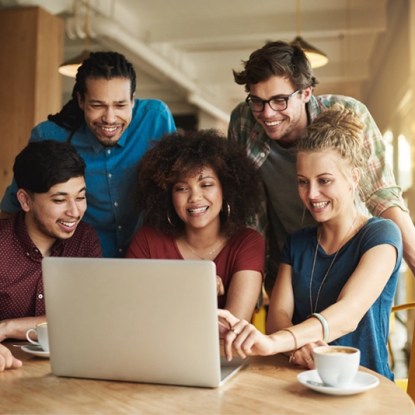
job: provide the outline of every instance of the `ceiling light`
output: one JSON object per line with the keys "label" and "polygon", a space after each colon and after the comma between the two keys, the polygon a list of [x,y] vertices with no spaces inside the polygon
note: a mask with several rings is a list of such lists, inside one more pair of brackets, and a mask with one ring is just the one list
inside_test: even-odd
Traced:
{"label": "ceiling light", "polygon": [[83,62],[85,59],[89,58],[91,52],[85,49],[82,53],[67,61],[60,65],[58,70],[61,74],[66,76],[75,78],[79,67]]}
{"label": "ceiling light", "polygon": [[328,58],[326,54],[313,46],[302,38],[300,34],[301,32],[301,0],[297,0],[296,9],[296,29],[297,35],[290,45],[295,45],[300,47],[304,52],[306,56],[309,61],[312,68],[317,68],[326,65],[328,62]]}
{"label": "ceiling light", "polygon": [[316,68],[324,66],[328,63],[328,58],[326,54],[313,46],[309,43],[304,40],[301,36],[297,36],[291,43],[293,45],[299,46],[304,52],[311,65],[312,68]]}

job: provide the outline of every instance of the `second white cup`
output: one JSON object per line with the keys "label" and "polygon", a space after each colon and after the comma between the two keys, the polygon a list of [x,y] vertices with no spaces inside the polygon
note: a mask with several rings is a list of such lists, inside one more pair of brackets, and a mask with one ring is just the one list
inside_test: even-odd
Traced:
{"label": "second white cup", "polygon": [[[29,342],[33,344],[41,347],[44,351],[49,352],[49,348],[48,333],[47,324],[45,321],[44,323],[37,324],[35,328],[31,328],[26,331],[26,337]],[[31,337],[32,332],[33,333],[37,335],[37,341],[31,338]]]}

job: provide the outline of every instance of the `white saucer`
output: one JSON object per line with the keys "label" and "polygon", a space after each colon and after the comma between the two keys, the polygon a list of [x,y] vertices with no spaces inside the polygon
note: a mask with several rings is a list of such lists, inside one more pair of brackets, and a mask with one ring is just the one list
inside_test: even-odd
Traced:
{"label": "white saucer", "polygon": [[376,387],[379,383],[379,379],[375,376],[369,373],[361,371],[358,372],[352,384],[344,388],[333,387],[325,385],[321,380],[316,370],[309,370],[299,374],[297,377],[298,381],[305,386],[315,391],[332,395],[350,395],[360,393]]}
{"label": "white saucer", "polygon": [[22,349],[23,351],[38,357],[49,358],[50,356],[49,352],[43,350],[40,346],[32,345],[26,345],[21,347],[21,351]]}

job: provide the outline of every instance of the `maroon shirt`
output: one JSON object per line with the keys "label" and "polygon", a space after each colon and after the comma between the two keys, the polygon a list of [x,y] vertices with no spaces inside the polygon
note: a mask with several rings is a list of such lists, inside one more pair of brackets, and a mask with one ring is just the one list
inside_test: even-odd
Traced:
{"label": "maroon shirt", "polygon": [[[265,255],[265,243],[263,237],[257,232],[252,229],[245,228],[237,234],[230,238],[226,244],[213,260],[215,262],[217,274],[222,280],[226,294],[218,297],[218,308],[224,308],[226,304],[227,296],[232,277],[237,272],[243,270],[252,270],[260,272],[263,276],[264,259]],[[184,259],[181,254],[174,239],[148,226],[143,226],[136,234],[133,238],[126,255],[127,259],[128,258]]]}
{"label": "maroon shirt", "polygon": [[[45,315],[45,308],[41,266],[42,255],[30,238],[27,232],[23,213],[17,213],[11,219],[0,219],[0,320],[33,316]],[[92,227],[81,221],[72,237],[66,240],[57,240],[52,247],[50,256],[67,257],[101,257],[101,250],[98,238]]]}

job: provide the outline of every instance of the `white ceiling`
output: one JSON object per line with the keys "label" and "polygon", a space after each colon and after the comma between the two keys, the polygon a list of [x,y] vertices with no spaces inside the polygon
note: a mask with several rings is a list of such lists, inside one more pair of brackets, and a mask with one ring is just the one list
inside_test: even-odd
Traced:
{"label": "white ceiling", "polygon": [[[125,54],[133,63],[138,73],[137,96],[159,98],[167,102],[175,114],[194,113],[198,107],[225,121],[234,105],[246,96],[242,86],[234,84],[232,70],[241,70],[241,60],[246,60],[251,52],[270,40],[282,40],[291,41],[300,32],[301,36],[328,55],[329,64],[314,71],[319,81],[318,94],[327,92],[350,95],[364,101],[366,89],[372,75],[371,62],[377,43],[388,29],[388,8],[391,1],[396,4],[401,0],[302,0],[300,4],[301,13],[297,15],[297,0],[89,0],[91,11],[88,18],[92,37],[88,46],[94,50],[116,50]],[[60,15],[66,22],[67,33],[74,39],[65,38],[65,59],[70,58],[81,52],[86,43],[85,39],[80,39],[85,25],[84,0],[49,0],[27,1],[0,0],[0,6],[38,4],[51,13]],[[69,96],[74,81],[67,78],[64,83],[64,97]],[[78,14],[78,35],[73,17]]]}

